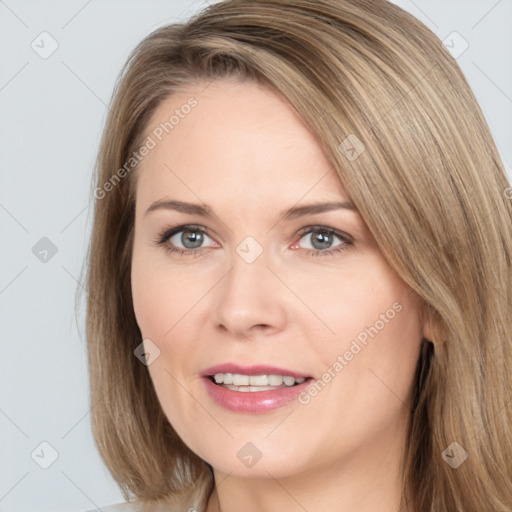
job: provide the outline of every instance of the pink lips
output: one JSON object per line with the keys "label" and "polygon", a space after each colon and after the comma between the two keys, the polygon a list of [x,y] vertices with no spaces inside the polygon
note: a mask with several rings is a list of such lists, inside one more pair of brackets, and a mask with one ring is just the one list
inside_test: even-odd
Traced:
{"label": "pink lips", "polygon": [[[245,413],[262,413],[271,411],[290,403],[298,397],[313,380],[307,375],[295,372],[287,369],[269,366],[257,365],[245,367],[230,363],[210,367],[201,373],[208,393],[211,399],[224,408],[234,412]],[[271,390],[252,392],[243,392],[231,390],[216,384],[211,377],[218,373],[235,373],[247,375],[288,375],[297,378],[306,378],[306,382],[289,387],[285,387]]]}

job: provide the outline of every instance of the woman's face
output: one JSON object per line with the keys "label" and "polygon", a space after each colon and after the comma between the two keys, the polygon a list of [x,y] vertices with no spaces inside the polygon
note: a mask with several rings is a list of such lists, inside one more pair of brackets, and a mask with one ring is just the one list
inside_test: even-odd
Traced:
{"label": "woman's face", "polygon": [[132,268],[133,301],[136,318],[150,356],[148,369],[165,415],[184,442],[218,471],[243,476],[281,477],[325,466],[384,461],[401,449],[410,407],[414,376],[423,332],[419,299],[390,268],[314,138],[291,108],[271,91],[253,83],[222,80],[187,88],[162,102],[148,126],[148,153],[140,164],[136,198],[136,213]]}

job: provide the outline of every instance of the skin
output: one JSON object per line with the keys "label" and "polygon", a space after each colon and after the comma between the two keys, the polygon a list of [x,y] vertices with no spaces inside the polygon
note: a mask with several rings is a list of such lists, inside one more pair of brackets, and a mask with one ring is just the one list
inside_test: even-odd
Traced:
{"label": "skin", "polygon": [[[283,99],[260,85],[223,79],[209,84],[194,84],[166,99],[152,117],[147,134],[193,96],[199,104],[145,156],[138,170],[132,280],[134,311],[144,339],[150,339],[161,352],[148,368],[165,415],[186,444],[214,468],[216,488],[208,504],[208,512],[247,511],[397,512],[400,508],[401,459],[413,388],[413,380],[422,337],[430,337],[420,301],[388,265],[357,210],[339,209],[283,221],[279,212],[293,206],[350,199],[312,134]],[[225,362],[275,365],[320,378],[349,347],[357,335],[398,302],[402,308],[306,406],[297,401],[265,414],[244,414],[225,410],[208,397],[200,374],[206,367]],[[166,228],[188,224],[203,226],[211,231],[195,254],[180,256],[154,243],[158,234]],[[209,205],[216,216],[208,218],[167,209],[146,212],[150,204],[163,198]],[[350,236],[349,246],[334,235],[329,250],[343,245],[344,250],[327,255],[311,233],[299,234],[303,228],[317,226],[336,229]],[[264,249],[261,255],[249,265],[235,249],[249,235]],[[246,467],[236,454],[249,441],[263,454],[253,467]],[[184,249],[181,233],[165,244]]]}

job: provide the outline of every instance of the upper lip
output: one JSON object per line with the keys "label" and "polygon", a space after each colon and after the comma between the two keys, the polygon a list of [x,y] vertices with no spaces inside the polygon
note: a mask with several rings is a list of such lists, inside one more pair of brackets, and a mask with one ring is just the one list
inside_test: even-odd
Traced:
{"label": "upper lip", "polygon": [[201,374],[204,377],[214,376],[219,373],[226,373],[248,375],[274,375],[291,376],[295,378],[307,378],[311,376],[285,368],[265,365],[257,365],[243,366],[232,363],[222,363],[205,369]]}

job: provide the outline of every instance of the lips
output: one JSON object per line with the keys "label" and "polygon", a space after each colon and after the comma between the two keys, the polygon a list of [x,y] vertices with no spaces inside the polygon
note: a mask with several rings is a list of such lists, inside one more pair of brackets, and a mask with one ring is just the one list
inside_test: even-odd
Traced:
{"label": "lips", "polygon": [[[227,363],[208,368],[201,373],[209,397],[218,405],[232,412],[245,413],[262,413],[271,411],[288,404],[297,398],[313,380],[311,376],[284,368],[263,365],[243,366]],[[268,376],[267,385],[252,385],[266,380],[258,378]]]}

